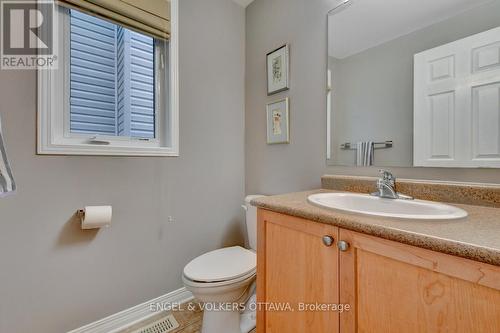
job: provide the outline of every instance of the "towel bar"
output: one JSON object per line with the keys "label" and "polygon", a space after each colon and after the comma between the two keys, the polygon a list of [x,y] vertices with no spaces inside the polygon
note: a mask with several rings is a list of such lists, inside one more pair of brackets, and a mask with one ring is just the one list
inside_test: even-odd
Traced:
{"label": "towel bar", "polygon": [[[386,141],[384,142],[374,142],[374,149],[383,149],[392,148],[393,146],[393,141]],[[350,143],[344,143],[340,145],[340,148],[344,150],[356,150],[356,144]]]}

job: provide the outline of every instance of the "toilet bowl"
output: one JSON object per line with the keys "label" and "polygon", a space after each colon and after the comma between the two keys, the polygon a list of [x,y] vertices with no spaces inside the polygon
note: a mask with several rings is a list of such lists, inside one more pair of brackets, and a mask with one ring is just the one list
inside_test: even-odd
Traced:
{"label": "toilet bowl", "polygon": [[238,246],[236,247],[224,248],[207,253],[191,261],[184,269],[183,280],[184,285],[203,306],[204,313],[202,327],[202,333],[241,333],[240,326],[240,308],[246,301],[249,295],[250,287],[256,276],[256,258],[255,253]]}
{"label": "toilet bowl", "polygon": [[247,333],[255,327],[255,308],[245,303],[255,302],[256,256],[256,235],[257,223],[256,208],[250,205],[250,201],[259,196],[248,196],[245,201],[247,233],[251,250],[238,246],[224,248],[206,253],[194,259],[185,266],[182,279],[185,286],[202,305],[204,311],[202,327],[202,333]]}

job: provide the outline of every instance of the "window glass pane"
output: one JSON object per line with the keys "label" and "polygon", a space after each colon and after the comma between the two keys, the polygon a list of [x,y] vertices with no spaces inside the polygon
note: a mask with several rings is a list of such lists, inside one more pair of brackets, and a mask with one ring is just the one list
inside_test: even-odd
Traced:
{"label": "window glass pane", "polygon": [[76,133],[143,138],[155,138],[155,106],[154,45],[154,39],[150,37],[75,10],[70,10],[70,19],[70,133]]}

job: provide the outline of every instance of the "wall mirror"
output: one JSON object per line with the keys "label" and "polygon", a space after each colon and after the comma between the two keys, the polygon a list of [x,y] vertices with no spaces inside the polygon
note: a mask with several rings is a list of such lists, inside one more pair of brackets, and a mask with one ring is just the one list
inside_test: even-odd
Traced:
{"label": "wall mirror", "polygon": [[500,0],[422,0],[344,0],[337,2],[328,15],[327,121],[327,160],[329,165],[405,167],[456,167],[475,168],[479,167],[500,168]]}

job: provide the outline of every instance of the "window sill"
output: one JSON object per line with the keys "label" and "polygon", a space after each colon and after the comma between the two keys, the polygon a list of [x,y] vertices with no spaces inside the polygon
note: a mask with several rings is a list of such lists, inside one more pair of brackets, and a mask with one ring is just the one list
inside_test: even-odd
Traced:
{"label": "window sill", "polygon": [[74,144],[70,145],[66,144],[62,145],[54,144],[47,144],[38,146],[37,153],[39,155],[78,155],[83,156],[87,155],[94,156],[129,156],[133,157],[138,156],[176,157],[180,156],[178,150],[168,147],[131,147],[103,146],[99,146],[88,144]]}

